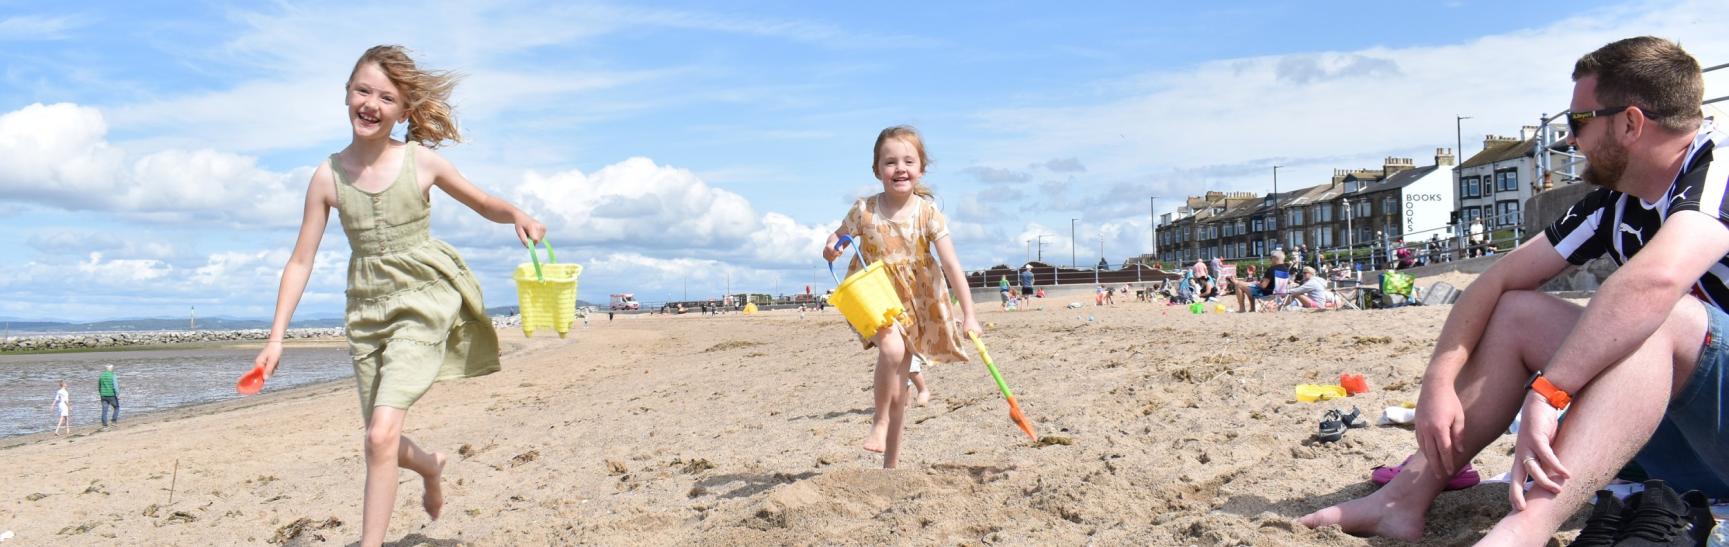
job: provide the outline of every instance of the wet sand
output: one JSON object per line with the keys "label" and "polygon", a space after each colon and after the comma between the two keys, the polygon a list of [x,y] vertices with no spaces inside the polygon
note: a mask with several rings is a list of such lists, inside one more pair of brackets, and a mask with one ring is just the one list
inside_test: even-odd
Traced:
{"label": "wet sand", "polygon": [[[404,544],[969,544],[1376,545],[1389,543],[1296,525],[1298,515],[1371,491],[1369,468],[1396,462],[1415,447],[1410,430],[1394,425],[1348,431],[1341,443],[1317,444],[1312,435],[1324,410],[1357,406],[1368,414],[1416,397],[1423,366],[1448,307],[1355,312],[1189,315],[1181,308],[1138,303],[1070,310],[1046,300],[1043,311],[1002,312],[981,304],[990,350],[1045,442],[1032,444],[1013,426],[989,376],[978,363],[930,366],[933,402],[911,410],[900,470],[881,471],[879,456],[859,450],[870,421],[872,353],[861,350],[837,313],[772,312],[753,316],[623,316],[573,332],[570,339],[506,332],[505,372],[438,385],[410,411],[406,430],[419,444],[449,453],[444,518],[431,524],[419,508],[419,479],[405,472],[389,539]],[[22,543],[121,544],[349,544],[358,537],[361,487],[361,421],[352,387],[312,387],[219,407],[199,407],[135,427],[66,439],[33,439],[0,451],[17,479],[0,483],[0,529],[14,530]],[[1422,544],[1469,544],[1507,510],[1505,486],[1492,484],[1440,496]],[[1332,381],[1342,372],[1365,373],[1374,391],[1345,401],[1300,404],[1291,398],[1294,384]],[[1506,470],[1513,439],[1506,435],[1474,461],[1487,477]],[[1582,512],[1557,537],[1569,538],[1583,522]]]}

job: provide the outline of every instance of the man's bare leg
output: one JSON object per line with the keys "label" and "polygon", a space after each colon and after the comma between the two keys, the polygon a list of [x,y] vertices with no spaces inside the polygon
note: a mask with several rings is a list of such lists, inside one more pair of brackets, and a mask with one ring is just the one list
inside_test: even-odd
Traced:
{"label": "man's bare leg", "polygon": [[1554,531],[1641,449],[1661,421],[1672,394],[1678,391],[1694,371],[1709,320],[1701,302],[1688,296],[1679,302],[1661,328],[1631,355],[1601,372],[1580,394],[1557,433],[1553,449],[1574,477],[1555,481],[1563,487],[1560,495],[1537,487],[1526,492],[1526,509],[1510,511],[1484,538],[1484,544],[1538,545],[1548,540]]}
{"label": "man's bare leg", "polygon": [[1449,478],[1506,429],[1522,403],[1530,368],[1544,366],[1583,312],[1583,308],[1553,297],[1530,291],[1513,291],[1502,295],[1483,337],[1454,385],[1467,416],[1462,442],[1457,447],[1457,468],[1436,471],[1437,462],[1429,462],[1420,451],[1414,453],[1393,481],[1370,495],[1317,511],[1301,518],[1301,523],[1312,528],[1336,524],[1348,533],[1417,540],[1422,538],[1425,514]]}

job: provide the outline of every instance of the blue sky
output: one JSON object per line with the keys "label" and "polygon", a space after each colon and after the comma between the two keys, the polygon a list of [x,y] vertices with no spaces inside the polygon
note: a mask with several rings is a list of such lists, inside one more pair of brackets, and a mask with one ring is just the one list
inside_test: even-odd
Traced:
{"label": "blue sky", "polygon": [[[1168,212],[1182,195],[1212,190],[1267,191],[1277,163],[1282,189],[1319,184],[1336,168],[1376,167],[1389,155],[1431,164],[1435,148],[1454,146],[1454,114],[1466,114],[1464,153],[1475,153],[1485,133],[1508,135],[1567,104],[1572,60],[1612,39],[1647,33],[1676,38],[1706,65],[1729,62],[1729,18],[1716,2],[1547,2],[1333,3],[1323,10],[1270,2],[1218,7],[1133,2],[1053,11],[1050,3],[620,3],[451,2],[414,12],[400,3],[0,3],[0,261],[0,317],[86,320],[184,315],[191,305],[202,315],[268,318],[311,170],[349,140],[340,88],[355,57],[374,43],[399,43],[414,49],[421,65],[463,72],[454,100],[468,141],[445,152],[473,181],[541,217],[565,260],[584,264],[583,299],[629,290],[645,300],[718,295],[725,287],[761,292],[825,285],[817,248],[853,199],[881,189],[867,170],[871,143],[880,128],[908,122],[923,130],[935,162],[925,180],[936,188],[966,269],[1024,261],[1027,239],[1046,233],[1046,259],[1070,255],[1069,218],[1080,218],[1075,255],[1080,263],[1096,263],[1101,240],[1110,261],[1149,251],[1148,197]],[[435,198],[434,234],[455,244],[482,278],[490,306],[515,300],[507,272],[526,257],[509,232],[440,195]],[[347,247],[332,219],[299,318],[340,315]],[[1724,76],[1711,75],[1708,96],[1729,94]]]}

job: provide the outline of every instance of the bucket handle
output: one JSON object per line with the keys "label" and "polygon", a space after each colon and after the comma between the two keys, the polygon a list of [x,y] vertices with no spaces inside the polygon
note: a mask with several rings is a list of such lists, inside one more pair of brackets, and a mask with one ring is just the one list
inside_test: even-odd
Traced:
{"label": "bucket handle", "polygon": [[[839,251],[848,244],[854,242],[853,238],[849,235],[845,234],[841,234],[833,248]],[[831,274],[831,278],[833,278],[837,286],[841,283],[834,268],[834,262],[830,260],[828,264]],[[854,250],[862,262],[868,263],[862,252],[861,246],[855,245]]]}
{"label": "bucket handle", "polygon": [[[527,246],[535,271],[537,281],[544,281],[541,269],[541,263],[538,258],[533,241],[527,245]],[[544,246],[548,257],[548,264],[557,264],[556,257],[552,247],[547,239],[543,237],[538,243]]]}

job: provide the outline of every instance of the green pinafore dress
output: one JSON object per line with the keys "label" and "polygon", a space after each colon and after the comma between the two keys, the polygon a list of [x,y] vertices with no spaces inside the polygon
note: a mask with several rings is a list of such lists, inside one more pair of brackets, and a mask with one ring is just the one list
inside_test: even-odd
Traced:
{"label": "green pinafore dress", "polygon": [[335,180],[339,219],[351,248],[347,279],[345,322],[363,416],[368,419],[376,406],[407,409],[438,380],[486,375],[500,370],[498,338],[484,307],[480,285],[456,251],[446,243],[431,238],[429,231],[430,203],[418,187],[414,156],[417,145],[409,142],[404,152],[401,170],[389,186],[374,194],[355,187],[334,153],[329,160]]}

